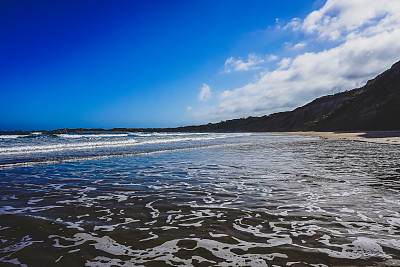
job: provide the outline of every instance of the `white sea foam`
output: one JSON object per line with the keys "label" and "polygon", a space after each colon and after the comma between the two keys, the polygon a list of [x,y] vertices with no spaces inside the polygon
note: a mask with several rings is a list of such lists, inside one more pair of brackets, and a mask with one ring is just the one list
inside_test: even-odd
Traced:
{"label": "white sea foam", "polygon": [[62,207],[60,206],[53,206],[35,207],[29,207],[19,208],[15,208],[11,206],[4,206],[0,208],[0,215],[7,214],[18,214],[22,213],[29,212],[33,213],[42,211],[55,208]]}
{"label": "white sea foam", "polygon": [[330,246],[342,248],[342,251],[333,250],[326,248],[319,248],[318,250],[321,252],[326,253],[330,256],[336,258],[357,259],[361,259],[371,257],[390,258],[392,257],[383,252],[383,248],[378,244],[376,240],[364,237],[359,237],[354,241],[353,241],[351,245],[346,244],[342,245],[337,245],[329,244]]}
{"label": "white sea foam", "polygon": [[203,222],[205,221],[203,220],[200,221],[191,223],[182,223],[178,225],[180,226],[187,227],[191,226],[196,227],[201,227]]}
{"label": "white sea foam", "polygon": [[20,242],[13,244],[4,248],[0,249],[0,253],[6,253],[13,252],[13,253],[22,249],[33,244],[34,243],[45,242],[43,241],[34,241],[29,235],[25,235]]}
{"label": "white sea foam", "polygon": [[41,198],[34,198],[36,199],[32,199],[28,200],[27,204],[29,205],[33,205],[36,204],[36,203],[41,201],[45,199]]}
{"label": "white sea foam", "polygon": [[210,236],[213,237],[217,238],[220,237],[228,237],[228,235],[226,234],[221,234],[209,232]]}
{"label": "white sea foam", "polygon": [[157,239],[158,237],[159,236],[153,233],[154,232],[149,232],[149,235],[152,235],[149,237],[144,239],[138,240],[142,242],[145,241],[152,240],[153,239]]}
{"label": "white sea foam", "polygon": [[386,221],[391,225],[396,227],[400,227],[400,218],[390,218]]}
{"label": "white sea foam", "polygon": [[160,215],[160,211],[152,206],[153,203],[157,201],[153,201],[148,203],[144,206],[147,208],[151,209],[153,211],[151,212],[150,212],[152,216],[152,218],[156,218]]}
{"label": "white sea foam", "polygon": [[[238,255],[232,251],[236,249],[247,251],[251,248],[258,247],[268,247],[271,245],[260,243],[248,242],[235,238],[237,244],[230,244],[219,242],[215,240],[198,238],[188,239],[181,239],[169,240],[158,246],[141,250],[136,250],[124,245],[120,244],[108,236],[99,237],[86,233],[77,233],[73,238],[69,238],[53,235],[48,237],[55,240],[54,246],[59,248],[74,247],[78,246],[90,241],[92,246],[98,250],[108,253],[109,255],[122,256],[129,256],[131,259],[124,261],[120,259],[115,259],[103,256],[98,256],[86,262],[86,266],[97,266],[101,263],[102,266],[129,266],[133,264],[136,266],[142,266],[143,263],[154,261],[162,261],[168,264],[173,262],[178,263],[182,266],[191,266],[194,264],[193,260],[198,260],[215,264],[217,263],[199,256],[192,257],[187,259],[176,256],[176,252],[180,250],[179,242],[185,240],[190,240],[194,242],[195,246],[193,249],[199,248],[206,249],[216,257],[226,260],[218,264],[221,266],[267,266],[267,261],[271,261],[275,258],[289,258],[284,254],[275,252],[270,254],[255,254],[247,253]],[[69,243],[74,242],[72,245],[61,245],[60,241]],[[151,240],[156,234],[150,233],[151,237],[144,240]]]}
{"label": "white sea foam", "polygon": [[105,225],[95,226],[94,229],[95,231],[99,230],[104,231],[111,231],[115,230],[115,228],[119,226],[128,224],[136,222],[138,222],[141,220],[138,220],[130,218],[124,218],[125,222],[109,225]]}

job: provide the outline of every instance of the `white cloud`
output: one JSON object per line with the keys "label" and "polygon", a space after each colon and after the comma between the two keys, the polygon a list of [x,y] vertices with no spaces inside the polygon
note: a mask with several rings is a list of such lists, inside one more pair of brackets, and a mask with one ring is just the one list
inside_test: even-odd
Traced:
{"label": "white cloud", "polygon": [[269,62],[273,61],[278,60],[278,57],[275,55],[271,55],[273,54],[269,55],[267,58],[268,63]]}
{"label": "white cloud", "polygon": [[228,72],[239,71],[246,71],[260,69],[260,65],[267,62],[274,61],[278,59],[275,55],[270,55],[266,57],[256,56],[258,55],[253,54],[249,54],[248,57],[247,61],[243,61],[243,60],[239,58],[229,57],[225,62],[225,72],[230,73]]}
{"label": "white cloud", "polygon": [[235,89],[223,91],[218,98],[218,103],[212,106],[206,106],[196,112],[200,119],[215,121],[252,115],[263,115],[275,112],[289,110],[304,104],[320,96],[362,86],[365,82],[391,66],[396,61],[400,59],[400,4],[398,0],[363,0],[328,0],[322,8],[311,13],[303,20],[295,19],[285,27],[316,36],[315,42],[326,40],[335,40],[336,46],[327,50],[303,53],[291,58],[287,57],[282,59],[275,70],[262,73],[256,81]]}
{"label": "white cloud", "polygon": [[287,29],[292,28],[293,30],[297,30],[301,28],[301,19],[299,18],[293,18],[287,25],[283,27],[283,29]]}
{"label": "white cloud", "polygon": [[295,49],[300,49],[304,48],[307,44],[306,42],[300,42],[296,44],[292,47]]}
{"label": "white cloud", "polygon": [[187,112],[193,111],[191,110],[193,109],[192,106],[187,106],[186,109]]}
{"label": "white cloud", "polygon": [[207,84],[204,83],[202,88],[198,96],[198,99],[201,101],[205,101],[211,98],[212,96],[212,94],[210,88]]}
{"label": "white cloud", "polygon": [[328,0],[324,6],[319,10],[317,10],[308,15],[300,25],[290,26],[296,30],[302,30],[308,33],[317,33],[319,37],[323,39],[336,40],[347,37],[350,34],[364,34],[369,31],[377,33],[383,30],[394,30],[400,24],[400,2],[397,0],[354,0],[350,1],[342,0]]}
{"label": "white cloud", "polygon": [[279,65],[279,69],[285,69],[290,66],[290,65],[292,61],[292,59],[290,58],[284,58],[277,64]]}

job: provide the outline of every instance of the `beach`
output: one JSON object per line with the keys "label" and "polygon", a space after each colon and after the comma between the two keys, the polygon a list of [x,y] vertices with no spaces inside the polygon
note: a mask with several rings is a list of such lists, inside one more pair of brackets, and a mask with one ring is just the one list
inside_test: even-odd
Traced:
{"label": "beach", "polygon": [[326,132],[304,131],[297,131],[295,132],[282,132],[285,134],[289,134],[304,135],[309,136],[320,137],[332,139],[337,139],[346,140],[368,142],[376,143],[395,144],[400,144],[400,131],[365,131],[343,132]]}
{"label": "beach", "polygon": [[400,151],[397,145],[349,141],[303,135],[268,133],[153,133],[87,134],[33,134],[29,136],[2,136],[0,151],[0,265],[71,266],[399,266],[400,262],[399,165]]}

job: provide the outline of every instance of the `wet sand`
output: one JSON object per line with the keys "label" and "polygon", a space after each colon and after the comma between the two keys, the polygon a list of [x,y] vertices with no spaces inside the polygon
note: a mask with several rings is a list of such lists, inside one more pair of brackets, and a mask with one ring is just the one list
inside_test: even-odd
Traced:
{"label": "wet sand", "polygon": [[[101,133],[95,137],[88,135],[77,137],[44,135],[38,138],[17,138],[0,142],[0,163],[28,162],[27,167],[13,166],[0,170],[0,266],[236,266],[400,266],[399,196],[400,146],[277,134],[232,134],[222,133],[200,134],[164,133],[111,137]],[[53,161],[40,164],[48,158]],[[141,145],[135,146],[134,139]]]}
{"label": "wet sand", "polygon": [[295,132],[282,132],[286,134],[291,134],[313,136],[333,139],[337,139],[368,142],[379,143],[396,144],[400,145],[400,131],[368,131],[346,132],[328,132],[300,131]]}

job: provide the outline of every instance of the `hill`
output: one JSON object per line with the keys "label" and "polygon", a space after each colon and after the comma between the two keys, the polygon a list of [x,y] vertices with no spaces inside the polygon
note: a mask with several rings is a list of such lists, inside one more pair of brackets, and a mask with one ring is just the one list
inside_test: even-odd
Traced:
{"label": "hill", "polygon": [[227,132],[248,131],[252,132],[295,131],[305,131],[309,130],[330,131],[371,130],[400,130],[400,60],[389,69],[368,82],[365,86],[351,90],[318,98],[307,104],[292,111],[282,112],[260,117],[251,117],[224,121],[219,123],[196,126],[191,126],[176,128],[173,130],[186,131],[210,131]]}

